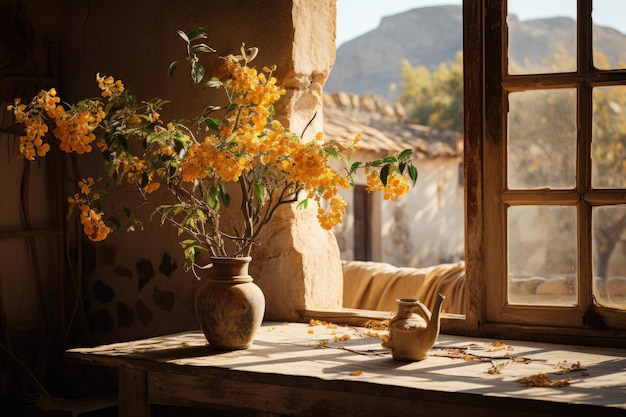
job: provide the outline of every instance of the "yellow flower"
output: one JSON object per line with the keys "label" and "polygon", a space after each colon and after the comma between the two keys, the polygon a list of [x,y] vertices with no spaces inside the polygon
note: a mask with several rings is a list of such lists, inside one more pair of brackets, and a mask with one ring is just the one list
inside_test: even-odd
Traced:
{"label": "yellow flower", "polygon": [[114,98],[120,96],[124,89],[123,83],[119,80],[116,81],[112,76],[102,77],[99,73],[95,76],[99,87],[102,91],[101,96],[105,98],[109,98],[110,97]]}

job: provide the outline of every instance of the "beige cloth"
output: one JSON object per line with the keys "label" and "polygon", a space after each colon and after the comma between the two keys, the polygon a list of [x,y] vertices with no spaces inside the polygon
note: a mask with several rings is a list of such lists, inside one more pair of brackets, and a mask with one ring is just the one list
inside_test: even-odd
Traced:
{"label": "beige cloth", "polygon": [[441,309],[450,314],[465,314],[466,310],[465,283],[465,265],[463,261],[451,264],[443,264],[425,268],[397,267],[389,264],[377,262],[349,261],[343,261],[344,290],[343,303],[344,307],[395,312],[398,304],[394,301],[399,298],[414,298],[419,300],[431,309],[439,292],[447,297]]}

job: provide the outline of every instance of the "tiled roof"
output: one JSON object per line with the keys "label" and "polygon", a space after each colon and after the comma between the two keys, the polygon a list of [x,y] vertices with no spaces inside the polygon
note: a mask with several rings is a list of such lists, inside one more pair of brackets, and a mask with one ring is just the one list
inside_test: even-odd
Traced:
{"label": "tiled roof", "polygon": [[350,141],[358,134],[362,136],[360,144],[362,150],[380,154],[399,151],[412,147],[415,158],[456,157],[462,155],[462,134],[455,132],[438,131],[429,127],[408,122],[404,109],[401,105],[391,105],[381,98],[376,96],[360,96],[348,93],[324,94],[323,110],[324,114],[324,136],[327,140]]}

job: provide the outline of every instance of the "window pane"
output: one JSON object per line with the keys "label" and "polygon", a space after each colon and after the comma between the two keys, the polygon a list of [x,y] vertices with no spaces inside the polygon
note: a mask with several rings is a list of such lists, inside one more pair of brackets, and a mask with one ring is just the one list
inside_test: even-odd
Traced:
{"label": "window pane", "polygon": [[[571,72],[576,70],[576,21],[574,17],[576,13],[576,0],[508,0],[509,47],[508,56],[508,74],[519,74]],[[567,15],[572,17],[563,17]]]}
{"label": "window pane", "polygon": [[540,90],[513,93],[509,94],[507,175],[509,189],[535,189],[539,188],[568,189],[574,188],[576,183],[576,139],[577,135],[576,114],[576,94],[574,89],[562,89],[558,90]]}
{"label": "window pane", "polygon": [[626,188],[626,86],[605,87],[595,88],[593,94],[593,105],[594,111],[593,115],[592,162],[592,187],[597,188]]}
{"label": "window pane", "polygon": [[593,213],[593,222],[592,237],[594,257],[593,262],[593,291],[595,302],[600,305],[606,307],[626,309],[626,205],[618,206],[595,207]]}
{"label": "window pane", "polygon": [[551,306],[569,306],[577,304],[577,269],[576,208],[572,206],[515,206],[508,209],[508,302],[512,304],[525,304]]}
{"label": "window pane", "polygon": [[593,49],[594,67],[601,69],[621,69],[626,68],[626,37],[616,29],[615,18],[623,20],[623,16],[615,11],[615,0],[593,0],[593,9],[592,13],[593,29]]}

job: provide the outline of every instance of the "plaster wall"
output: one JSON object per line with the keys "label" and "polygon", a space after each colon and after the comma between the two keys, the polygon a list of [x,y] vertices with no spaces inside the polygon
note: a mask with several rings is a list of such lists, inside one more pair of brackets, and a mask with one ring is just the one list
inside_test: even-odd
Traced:
{"label": "plaster wall", "polygon": [[[389,263],[398,266],[424,267],[464,259],[464,227],[463,204],[464,199],[462,178],[459,177],[460,158],[450,158],[438,157],[431,159],[420,159],[415,162],[419,172],[419,178],[414,188],[405,196],[392,201],[386,201],[378,194],[372,194],[373,210],[372,216],[369,220],[372,230],[372,260]],[[342,259],[354,260],[354,220],[352,200],[352,191],[343,193],[349,204],[343,224],[335,228]],[[364,180],[360,178],[356,182],[364,184]]]}

